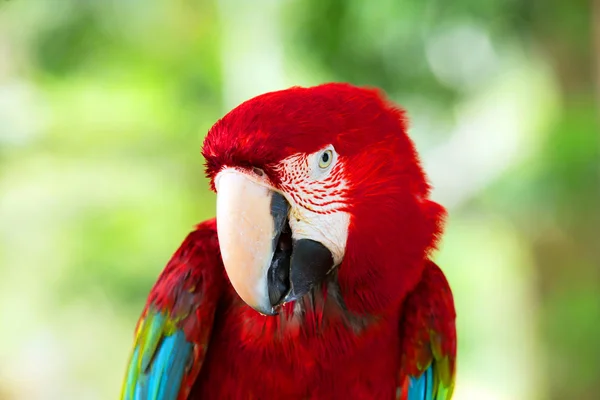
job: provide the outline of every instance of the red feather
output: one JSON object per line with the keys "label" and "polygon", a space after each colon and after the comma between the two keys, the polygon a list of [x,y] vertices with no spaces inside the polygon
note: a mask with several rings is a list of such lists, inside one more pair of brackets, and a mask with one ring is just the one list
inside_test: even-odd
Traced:
{"label": "red feather", "polygon": [[[214,190],[214,177],[224,167],[261,168],[276,188],[282,183],[276,167],[278,162],[296,153],[310,153],[332,143],[345,165],[345,180],[349,183],[347,211],[351,217],[345,256],[334,279],[297,303],[287,304],[277,317],[261,316],[242,302],[226,279],[220,280],[223,272],[214,231],[196,243],[209,243],[211,266],[193,259],[179,266],[167,266],[149,300],[167,309],[176,309],[172,293],[191,290],[198,296],[195,317],[183,324],[187,338],[195,343],[205,343],[199,336],[215,312],[210,341],[200,370],[190,395],[190,399],[277,399],[393,399],[404,389],[407,374],[420,374],[423,366],[435,359],[437,351],[451,357],[451,373],[454,373],[455,336],[452,298],[442,273],[427,259],[441,233],[444,208],[428,199],[429,188],[414,147],[406,133],[407,125],[403,112],[386,101],[377,90],[357,88],[346,84],[328,84],[311,88],[296,88],[264,94],[242,104],[216,123],[207,136],[203,149],[208,175]],[[188,282],[202,281],[202,291],[183,282],[182,271],[195,277]],[[205,305],[208,298],[211,305],[218,298],[217,304],[209,309]]]}
{"label": "red feather", "polygon": [[[454,388],[456,353],[456,344],[455,311],[451,292],[445,277],[439,267],[432,262],[428,262],[421,281],[405,301],[400,327],[402,341],[400,351],[401,366],[399,376],[404,391],[409,385],[409,378],[419,377],[428,368],[432,368],[434,382],[433,399],[450,399]],[[401,399],[408,399],[405,394]]]}

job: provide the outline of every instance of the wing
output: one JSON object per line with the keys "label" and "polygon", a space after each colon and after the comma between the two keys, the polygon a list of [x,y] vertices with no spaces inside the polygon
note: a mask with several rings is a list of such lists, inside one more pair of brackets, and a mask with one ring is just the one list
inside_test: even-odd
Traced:
{"label": "wing", "polygon": [[429,261],[424,271],[421,281],[409,296],[405,304],[402,319],[401,332],[403,332],[402,346],[399,399],[404,400],[447,400],[451,399],[454,387],[455,375],[456,345],[455,312],[452,294],[449,286],[442,272],[437,265]]}
{"label": "wing", "polygon": [[145,308],[136,328],[134,344],[121,394],[121,400],[182,400],[186,398],[201,368],[207,348],[217,305],[223,286],[223,269],[218,245],[215,220],[213,219],[199,225],[195,231],[190,233],[178,250],[174,254],[151,291]]}

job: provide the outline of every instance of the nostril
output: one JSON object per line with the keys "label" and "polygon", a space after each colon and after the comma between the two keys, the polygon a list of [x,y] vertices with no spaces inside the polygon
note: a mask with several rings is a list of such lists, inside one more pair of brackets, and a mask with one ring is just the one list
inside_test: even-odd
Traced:
{"label": "nostril", "polygon": [[260,177],[264,176],[264,170],[260,169],[262,168],[253,167],[253,169],[252,169],[255,174]]}

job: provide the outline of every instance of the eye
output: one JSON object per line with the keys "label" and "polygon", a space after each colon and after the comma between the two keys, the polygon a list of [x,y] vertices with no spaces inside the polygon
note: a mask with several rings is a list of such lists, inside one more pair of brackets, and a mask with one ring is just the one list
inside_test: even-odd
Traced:
{"label": "eye", "polygon": [[330,150],[326,150],[320,155],[319,160],[319,167],[323,169],[324,169],[330,166],[333,160],[333,152]]}

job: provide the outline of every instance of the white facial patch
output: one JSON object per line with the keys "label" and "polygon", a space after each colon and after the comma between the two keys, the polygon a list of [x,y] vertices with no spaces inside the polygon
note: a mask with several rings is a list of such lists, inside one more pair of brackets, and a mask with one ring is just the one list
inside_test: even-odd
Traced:
{"label": "white facial patch", "polygon": [[348,232],[349,221],[350,219],[348,212],[339,211],[328,214],[318,214],[305,209],[301,207],[295,207],[293,204],[289,222],[292,232],[292,238],[296,240],[303,239],[311,239],[321,243],[331,251],[336,266],[340,264],[344,256]]}
{"label": "white facial patch", "polygon": [[330,145],[310,155],[297,154],[284,159],[276,168],[281,177],[281,186],[283,194],[291,205],[289,221],[293,239],[310,239],[319,242],[328,248],[332,253],[335,265],[339,265],[343,258],[346,246],[350,216],[346,210],[347,202],[347,185],[344,175],[344,166],[334,148]]}

